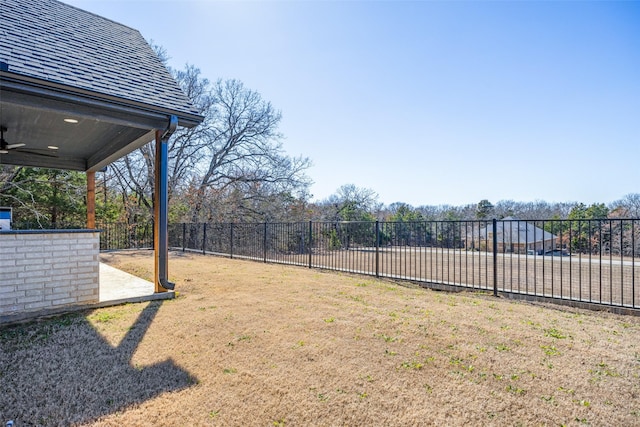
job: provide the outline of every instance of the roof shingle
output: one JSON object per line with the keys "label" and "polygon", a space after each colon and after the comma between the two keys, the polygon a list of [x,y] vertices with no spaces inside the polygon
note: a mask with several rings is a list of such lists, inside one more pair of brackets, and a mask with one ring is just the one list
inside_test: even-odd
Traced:
{"label": "roof shingle", "polygon": [[147,42],[137,30],[55,0],[0,0],[0,62],[7,62],[9,72],[110,96],[187,114],[199,114]]}

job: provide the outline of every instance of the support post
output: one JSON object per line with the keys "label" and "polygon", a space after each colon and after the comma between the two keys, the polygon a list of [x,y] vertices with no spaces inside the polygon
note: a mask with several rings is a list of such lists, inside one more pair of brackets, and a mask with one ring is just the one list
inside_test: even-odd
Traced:
{"label": "support post", "polygon": [[154,235],[155,267],[155,293],[163,292],[174,289],[175,285],[168,280],[168,139],[177,128],[178,120],[176,116],[171,116],[167,129],[164,131],[156,131],[155,138],[155,152],[154,213]]}
{"label": "support post", "polygon": [[87,229],[96,229],[96,223],[95,196],[95,170],[86,172],[87,185],[86,200],[87,220],[86,225]]}

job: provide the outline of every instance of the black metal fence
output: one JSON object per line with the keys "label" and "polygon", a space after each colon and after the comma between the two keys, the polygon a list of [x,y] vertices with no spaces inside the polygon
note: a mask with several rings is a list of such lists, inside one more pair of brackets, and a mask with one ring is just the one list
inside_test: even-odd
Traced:
{"label": "black metal fence", "polygon": [[475,289],[517,297],[524,296],[578,303],[603,305],[631,310],[640,309],[640,296],[636,284],[640,276],[640,219],[601,219],[595,220],[514,220],[462,221],[384,222],[226,223],[204,224],[170,224],[169,244],[172,248],[260,261],[289,264],[420,282],[438,285]]}
{"label": "black metal fence", "polygon": [[[153,238],[153,222],[132,224],[126,223],[100,223],[96,224],[96,229],[100,230],[100,250],[144,249],[149,248],[153,248],[154,243]],[[16,222],[12,223],[13,230],[57,230],[80,229],[86,228],[86,224],[75,222]]]}
{"label": "black metal fence", "polygon": [[[578,304],[593,304],[640,312],[640,293],[636,285],[640,277],[640,219],[554,220],[517,220],[506,219],[482,221],[360,222],[238,223],[189,224],[169,224],[169,244],[171,248],[267,262],[289,264],[420,282],[439,286],[475,289],[517,297],[531,297]],[[153,248],[153,224],[99,223],[101,250]],[[76,224],[48,224],[46,228],[78,228]],[[20,223],[16,228],[43,228]]]}
{"label": "black metal fence", "polygon": [[96,228],[100,230],[100,250],[144,249],[153,248],[154,244],[153,227],[153,222],[147,223],[138,223],[134,224],[124,223],[107,223],[97,224]]}

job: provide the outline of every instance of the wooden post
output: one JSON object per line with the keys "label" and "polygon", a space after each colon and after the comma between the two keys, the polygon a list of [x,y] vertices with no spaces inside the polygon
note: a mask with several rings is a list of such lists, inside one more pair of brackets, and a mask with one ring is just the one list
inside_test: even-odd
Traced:
{"label": "wooden post", "polygon": [[95,198],[95,171],[86,171],[87,185],[86,202],[87,216],[87,220],[86,225],[87,229],[96,229],[96,221]]}

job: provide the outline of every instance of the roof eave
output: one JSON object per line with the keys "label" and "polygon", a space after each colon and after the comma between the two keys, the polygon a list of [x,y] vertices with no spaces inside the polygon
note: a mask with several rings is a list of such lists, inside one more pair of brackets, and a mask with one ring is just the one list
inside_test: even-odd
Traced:
{"label": "roof eave", "polygon": [[[18,74],[7,71],[0,71],[0,89],[3,93],[1,102],[12,102],[46,109],[48,106],[60,111],[60,103],[68,105],[71,113],[78,115],[85,114],[89,117],[95,118],[96,111],[109,116],[104,118],[108,121],[112,121],[130,126],[151,129],[162,129],[166,127],[168,117],[177,116],[179,126],[188,128],[195,127],[203,121],[204,117],[200,115],[147,104],[83,89]],[[17,97],[11,97],[10,93],[16,93],[22,95]],[[73,106],[81,106],[84,108],[70,108]],[[30,103],[29,96],[34,97]]]}

